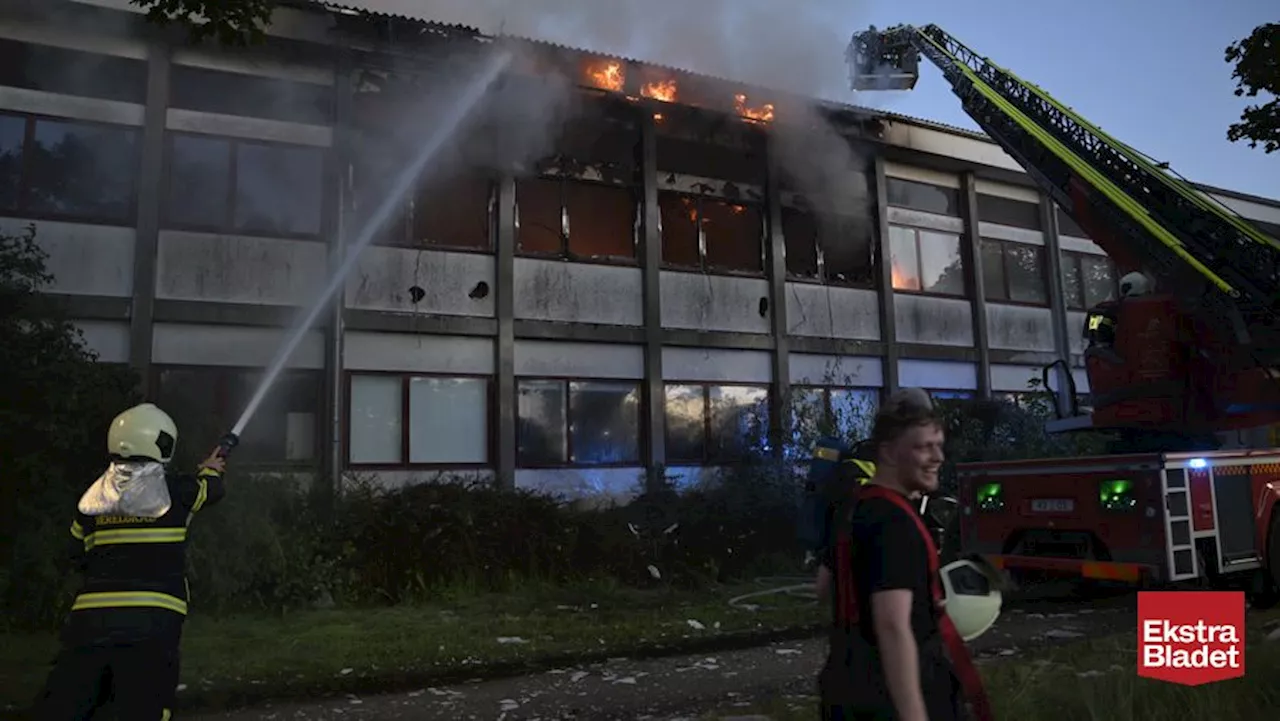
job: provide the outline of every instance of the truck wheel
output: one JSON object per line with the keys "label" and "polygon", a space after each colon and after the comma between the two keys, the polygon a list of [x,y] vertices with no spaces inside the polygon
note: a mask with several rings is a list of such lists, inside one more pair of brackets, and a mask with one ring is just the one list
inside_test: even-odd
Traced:
{"label": "truck wheel", "polygon": [[1266,550],[1267,564],[1254,578],[1248,597],[1251,606],[1256,609],[1269,609],[1280,603],[1280,512],[1273,512],[1269,530]]}

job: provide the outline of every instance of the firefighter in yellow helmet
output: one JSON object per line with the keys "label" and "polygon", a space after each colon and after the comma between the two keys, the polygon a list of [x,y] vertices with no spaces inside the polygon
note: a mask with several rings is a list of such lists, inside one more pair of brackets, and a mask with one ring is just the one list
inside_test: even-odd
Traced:
{"label": "firefighter in yellow helmet", "polygon": [[170,718],[179,677],[179,645],[189,600],[184,572],[188,526],[194,514],[223,498],[225,454],[233,443],[226,440],[200,466],[195,475],[174,474],[168,470],[178,439],[177,428],[170,416],[154,405],[147,402],[124,411],[110,423],[107,440],[109,467],[82,495],[70,528],[74,555],[84,579],[63,629],[61,649],[36,705],[34,717],[42,721],[87,720],[110,697],[120,719],[159,721]]}

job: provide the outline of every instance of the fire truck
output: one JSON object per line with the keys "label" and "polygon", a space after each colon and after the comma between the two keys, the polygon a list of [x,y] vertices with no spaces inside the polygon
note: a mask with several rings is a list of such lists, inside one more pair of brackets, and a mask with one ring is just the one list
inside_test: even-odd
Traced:
{"label": "fire truck", "polygon": [[962,464],[958,466],[961,546],[1012,572],[1047,572],[1148,587],[1181,586],[1245,589],[1255,608],[1280,602],[1280,449],[1266,431],[1280,421],[1280,243],[1166,167],[1101,131],[1041,89],[976,53],[937,26],[864,30],[854,35],[847,56],[854,90],[909,90],[916,85],[921,54],[939,67],[968,114],[1109,257],[1123,274],[1119,297],[1091,309],[1086,315],[1084,359],[1091,403],[1081,408],[1069,362],[1062,358],[1044,369],[1044,382],[1055,394],[1057,418],[1049,422],[1050,433],[1097,432],[1109,439],[1108,455]]}

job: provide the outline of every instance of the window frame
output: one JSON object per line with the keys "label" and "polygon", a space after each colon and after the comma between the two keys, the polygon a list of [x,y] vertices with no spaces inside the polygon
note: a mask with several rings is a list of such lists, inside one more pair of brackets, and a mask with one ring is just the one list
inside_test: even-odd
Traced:
{"label": "window frame", "polygon": [[702,459],[673,458],[669,453],[666,458],[666,466],[711,467],[729,465],[742,462],[741,458],[723,458],[712,455],[710,451],[712,431],[712,412],[710,394],[710,388],[742,388],[763,389],[765,393],[765,405],[768,413],[775,413],[772,385],[767,383],[731,382],[687,381],[663,379],[663,423],[664,445],[669,448],[669,444],[665,443],[668,432],[668,415],[666,409],[667,387],[674,386],[697,387],[701,389],[703,404],[703,417],[702,422],[704,437],[704,451]]}
{"label": "window frame", "polygon": [[[1082,258],[1101,258],[1110,265],[1113,284],[1112,289],[1115,297],[1119,298],[1119,273],[1115,262],[1108,256],[1065,249],[1060,251],[1061,272],[1065,274],[1070,266],[1074,270],[1079,280],[1079,299],[1069,297],[1064,277],[1063,282],[1063,303],[1066,310],[1072,312],[1088,312],[1087,301],[1085,295],[1085,284],[1082,263]],[[1074,304],[1078,300],[1081,305]]]}
{"label": "window frame", "polygon": [[[891,176],[885,176],[885,188],[886,206],[915,212],[926,213],[942,217],[960,218],[964,203],[963,195],[958,187],[945,186],[925,181],[913,180]],[[891,198],[893,185],[906,183],[906,187],[921,186],[941,191],[947,196],[948,201],[954,203],[956,212],[942,212],[910,205],[895,203]]]}
{"label": "window frame", "polygon": [[[497,434],[494,420],[496,382],[492,374],[387,371],[381,370],[345,370],[343,374],[342,454],[344,469],[350,471],[472,470],[486,470],[493,466],[496,450]],[[478,463],[413,463],[409,462],[411,447],[411,381],[416,378],[484,380],[486,384],[485,420],[486,430],[486,460]],[[397,463],[351,463],[351,406],[352,381],[357,376],[363,376],[384,378],[391,377],[398,378],[401,383],[401,430],[400,449],[401,461]]]}
{"label": "window frame", "polygon": [[790,386],[790,390],[808,392],[817,391],[821,392],[823,401],[823,421],[834,424],[834,411],[831,398],[832,391],[863,391],[875,393],[877,406],[884,402],[884,389],[875,386],[839,385],[825,385],[809,383],[797,383]]}
{"label": "window frame", "polygon": [[[148,399],[156,399],[161,389],[161,374],[166,370],[209,372],[216,373],[216,379],[207,395],[211,398],[214,411],[219,420],[233,422],[244,409],[231,406],[234,388],[230,387],[230,378],[236,375],[264,375],[267,369],[256,366],[231,366],[199,364],[151,364],[147,373]],[[250,461],[239,460],[236,464],[257,469],[279,469],[283,470],[317,468],[322,466],[325,441],[325,408],[324,371],[319,369],[288,367],[283,370],[283,374],[296,373],[314,373],[318,403],[315,412],[314,442],[313,457],[308,460]]]}
{"label": "window frame", "polygon": [[[784,215],[789,210],[805,214],[811,217],[815,224],[815,234],[813,244],[817,267],[817,277],[807,277],[793,274],[784,262],[785,278],[787,282],[803,283],[826,286],[870,290],[879,290],[881,283],[877,260],[878,252],[875,232],[869,239],[871,277],[868,282],[846,283],[833,280],[828,276],[825,261],[825,253],[823,249],[821,225],[818,221],[820,214],[809,208],[783,205],[780,215]],[[783,219],[784,227],[780,229],[783,233],[784,251],[790,242],[785,230],[785,221]]]}
{"label": "window frame", "polygon": [[[660,248],[662,243],[661,199],[663,195],[693,199],[697,218],[696,228],[698,263],[697,267],[677,265],[668,262],[665,257],[660,258],[660,270],[667,271],[745,278],[768,278],[768,250],[771,234],[765,201],[754,201],[736,202],[731,199],[707,193],[693,193],[659,188],[658,194],[658,238]],[[703,226],[702,204],[703,200],[731,205],[739,205],[754,209],[760,217],[760,253],[761,271],[734,270],[710,265],[707,259],[707,242]]]}
{"label": "window frame", "polygon": [[[20,161],[16,205],[12,210],[0,209],[0,213],[11,213],[14,218],[117,227],[133,227],[137,225],[143,138],[143,127],[95,120],[89,120],[39,113],[27,113],[0,108],[0,115],[23,119],[22,157]],[[112,218],[28,210],[29,187],[28,178],[31,171],[32,159],[31,147],[35,142],[37,124],[41,121],[66,124],[98,127],[126,131],[133,135],[137,153],[130,177],[128,214],[121,218]]]}
{"label": "window frame", "polygon": [[891,286],[892,292],[896,294],[956,299],[971,300],[972,290],[969,283],[970,268],[968,268],[969,262],[964,249],[965,242],[964,235],[942,230],[900,223],[889,223],[890,237],[886,238],[887,252],[883,261],[892,267],[892,242],[891,238],[892,228],[899,228],[912,231],[914,235],[916,263],[916,278],[923,284],[921,243],[921,232],[929,232],[938,234],[952,235],[956,237],[961,264],[964,289],[961,294],[944,293],[925,290],[901,289]]}
{"label": "window frame", "polygon": [[[271,233],[254,230],[240,230],[235,227],[236,201],[236,191],[238,183],[238,147],[243,144],[264,146],[294,150],[299,149],[309,150],[320,153],[322,178],[328,176],[332,160],[331,148],[320,146],[250,138],[245,138],[207,133],[165,129],[164,146],[163,181],[160,202],[160,230],[224,235],[228,236],[326,242],[326,232],[323,208],[328,187],[322,180],[321,187],[318,230],[314,233]],[[170,193],[172,188],[174,157],[174,142],[179,136],[222,141],[227,144],[228,164],[227,196],[223,224],[217,227],[189,224],[174,220],[171,215]]]}
{"label": "window frame", "polygon": [[[515,468],[524,470],[641,468],[645,465],[649,450],[649,439],[646,430],[645,415],[644,380],[597,377],[568,377],[529,375],[517,375],[514,382],[515,396],[512,400],[516,424]],[[574,444],[570,428],[574,421],[570,387],[571,383],[592,383],[618,385],[633,384],[637,393],[637,425],[639,429],[636,460],[632,462],[600,463],[572,463]],[[521,382],[557,383],[564,393],[565,409],[565,458],[563,462],[526,464],[519,458],[520,432],[518,401]]]}
{"label": "window frame", "polygon": [[[633,183],[613,183],[588,180],[556,174],[532,174],[516,177],[513,204],[514,253],[516,257],[547,260],[560,260],[586,264],[629,267],[638,267],[641,261],[642,225],[644,213],[642,189]],[[607,256],[586,256],[573,253],[570,249],[570,238],[564,232],[564,224],[568,213],[566,188],[569,183],[597,186],[626,191],[631,195],[633,215],[632,222],[632,253],[631,257]],[[524,250],[520,247],[519,208],[519,186],[522,181],[556,181],[559,192],[561,218],[560,249],[553,252]],[[571,236],[573,219],[569,218]]]}
{"label": "window frame", "polygon": [[475,172],[467,171],[452,174],[453,177],[470,174],[487,179],[489,190],[485,219],[487,234],[486,246],[482,248],[429,241],[417,238],[415,228],[417,198],[422,189],[422,183],[415,183],[413,191],[400,205],[400,215],[402,219],[405,238],[390,242],[385,239],[395,228],[396,222],[389,222],[372,244],[381,247],[448,252],[454,253],[492,256],[496,253],[499,227],[499,216],[498,209],[501,179],[492,173],[473,169]]}
{"label": "window frame", "polygon": [[[1040,245],[980,236],[978,254],[985,261],[982,245],[995,244],[1000,250],[1003,298],[993,298],[988,295],[989,291],[984,278],[984,300],[988,303],[1040,308],[1051,307],[1051,295],[1048,281],[1049,276],[1047,247]],[[1011,246],[1023,246],[1035,249],[1039,254],[1039,279],[1043,287],[1045,300],[1041,302],[1015,300],[1011,298],[1009,272],[1009,256],[1007,249]]]}

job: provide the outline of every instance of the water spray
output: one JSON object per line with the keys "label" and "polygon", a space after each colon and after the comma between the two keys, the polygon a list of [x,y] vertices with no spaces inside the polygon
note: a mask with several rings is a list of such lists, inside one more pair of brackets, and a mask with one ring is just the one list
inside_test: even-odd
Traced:
{"label": "water spray", "polygon": [[458,128],[482,99],[513,58],[509,52],[503,52],[490,59],[489,65],[466,89],[435,127],[435,131],[425,141],[417,155],[411,158],[353,241],[345,259],[294,331],[282,346],[232,430],[218,441],[218,454],[224,458],[238,443],[240,436],[284,368],[289,358],[306,335],[332,296],[343,283],[356,263],[360,254],[395,211],[398,203],[414,184],[424,168],[440,151],[446,141],[455,134]]}

